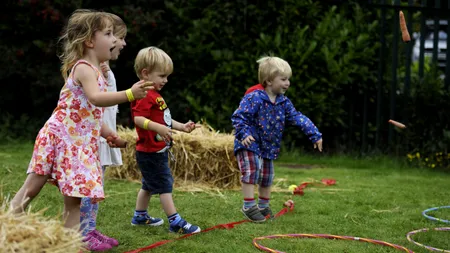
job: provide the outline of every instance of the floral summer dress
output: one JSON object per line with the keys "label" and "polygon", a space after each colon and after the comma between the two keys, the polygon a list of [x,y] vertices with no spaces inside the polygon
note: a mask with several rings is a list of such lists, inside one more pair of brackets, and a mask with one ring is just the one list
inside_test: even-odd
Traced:
{"label": "floral summer dress", "polygon": [[104,194],[102,182],[102,174],[98,154],[98,146],[103,115],[103,108],[95,106],[89,102],[81,87],[73,78],[74,69],[80,64],[86,64],[92,67],[97,73],[98,85],[101,91],[106,91],[106,82],[103,76],[95,66],[84,60],[80,60],[74,65],[66,83],[60,93],[60,97],[56,108],[48,120],[39,132],[35,142],[33,153],[28,169],[27,173],[35,173],[41,175],[51,175],[50,179],[59,189],[64,196],[79,197],[87,197],[92,198],[94,202],[104,199]]}

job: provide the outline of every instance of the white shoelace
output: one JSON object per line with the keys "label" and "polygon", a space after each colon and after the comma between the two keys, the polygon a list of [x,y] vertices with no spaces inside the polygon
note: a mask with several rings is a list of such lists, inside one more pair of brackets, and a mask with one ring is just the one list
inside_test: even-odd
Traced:
{"label": "white shoelace", "polygon": [[183,229],[189,230],[192,225],[189,223],[188,223],[182,227],[185,228]]}

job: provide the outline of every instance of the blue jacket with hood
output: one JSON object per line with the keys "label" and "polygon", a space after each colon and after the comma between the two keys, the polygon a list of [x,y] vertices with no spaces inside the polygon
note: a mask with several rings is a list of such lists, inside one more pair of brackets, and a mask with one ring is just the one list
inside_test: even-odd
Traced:
{"label": "blue jacket with hood", "polygon": [[[271,102],[267,94],[264,90],[257,90],[244,96],[238,108],[233,114],[231,118],[235,131],[234,152],[244,149],[251,151],[264,158],[273,160],[277,158],[279,154],[283,131],[286,125],[298,126],[310,139],[314,143],[321,139],[322,135],[310,119],[297,110],[289,99],[284,95],[277,95],[275,103]],[[240,142],[250,135],[256,140],[248,147],[245,146]]]}

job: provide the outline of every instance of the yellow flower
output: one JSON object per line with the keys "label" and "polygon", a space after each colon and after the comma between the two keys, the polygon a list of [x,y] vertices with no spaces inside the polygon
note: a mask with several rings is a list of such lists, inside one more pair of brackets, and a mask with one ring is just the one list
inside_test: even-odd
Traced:
{"label": "yellow flower", "polygon": [[428,162],[429,159],[428,158],[424,158],[426,159],[424,160]]}
{"label": "yellow flower", "polygon": [[407,154],[407,157],[411,160],[415,157],[411,154]]}
{"label": "yellow flower", "polygon": [[435,164],[431,164],[431,168],[434,168],[435,166]]}
{"label": "yellow flower", "polygon": [[420,153],[418,151],[416,154],[417,159],[418,158],[420,158]]}

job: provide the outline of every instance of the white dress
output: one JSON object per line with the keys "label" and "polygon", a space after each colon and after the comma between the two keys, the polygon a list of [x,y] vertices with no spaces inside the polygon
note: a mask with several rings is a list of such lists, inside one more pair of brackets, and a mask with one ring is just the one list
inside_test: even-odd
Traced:
{"label": "white dress", "polygon": [[[110,148],[105,139],[100,137],[99,153],[101,166],[118,166],[123,164],[122,159],[120,148]],[[116,116],[118,112],[118,104],[113,106],[105,108],[103,116],[103,121],[112,131],[117,131],[116,122]],[[116,80],[112,71],[108,69],[108,83],[107,88],[108,92],[117,92]]]}

